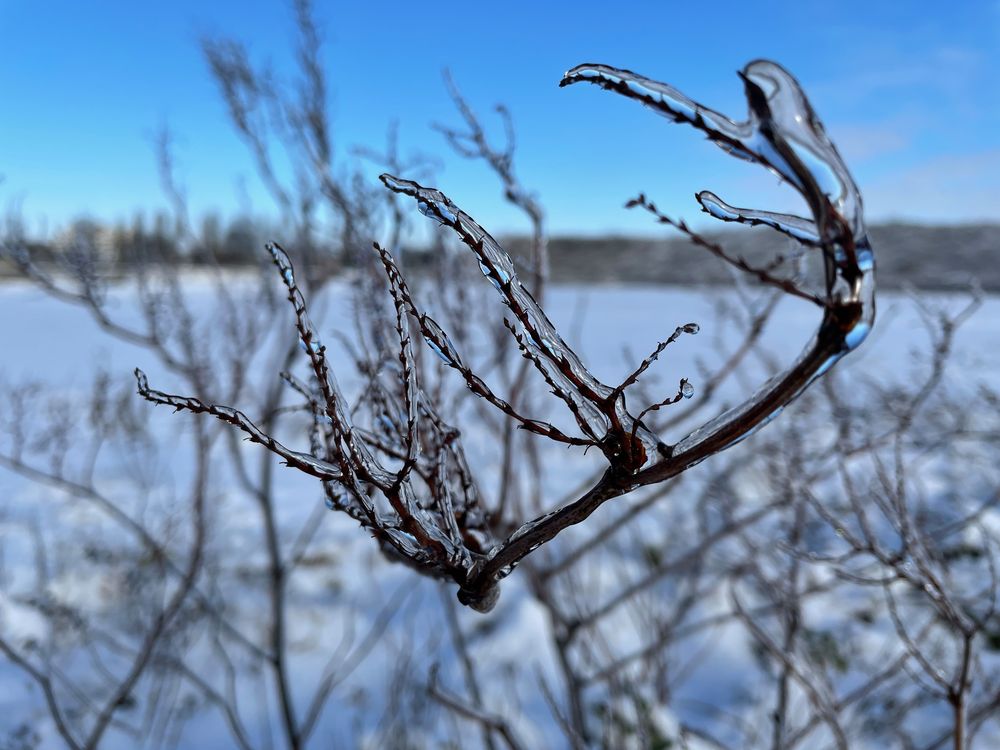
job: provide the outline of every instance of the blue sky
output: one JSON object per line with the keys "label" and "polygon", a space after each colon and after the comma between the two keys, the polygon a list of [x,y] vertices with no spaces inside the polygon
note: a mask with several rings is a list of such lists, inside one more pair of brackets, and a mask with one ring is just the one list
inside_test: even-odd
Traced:
{"label": "blue sky", "polygon": [[[799,78],[863,189],[870,222],[895,218],[923,221],[1000,220],[1000,4],[999,0],[790,2],[752,3],[710,2],[465,2],[405,3],[387,0],[376,3],[317,2],[333,93],[332,112],[341,159],[350,145],[381,145],[389,121],[399,118],[403,151],[419,150],[442,158],[437,184],[489,228],[516,232],[525,222],[501,201],[497,184],[483,167],[451,156],[430,122],[456,122],[439,75],[445,65],[487,122],[492,104],[505,102],[513,114],[519,131],[518,171],[526,185],[540,193],[553,233],[653,232],[646,218],[620,209],[624,201],[642,189],[671,213],[699,219],[692,194],[710,187],[731,202],[776,209],[795,207],[795,199],[758,168],[728,159],[689,129],[671,124],[633,103],[591,87],[557,88],[562,71],[580,62],[606,62],[670,82],[709,106],[741,117],[746,108],[735,71],[757,56],[778,60]],[[178,170],[195,211],[236,212],[243,192],[259,214],[270,207],[205,68],[197,40],[204,34],[224,34],[248,41],[253,54],[291,76],[292,17],[284,2],[49,2],[0,0],[0,36],[5,62],[0,68],[0,204],[18,199],[27,216],[57,224],[83,212],[109,220],[162,207],[150,136],[165,121],[177,135]]]}

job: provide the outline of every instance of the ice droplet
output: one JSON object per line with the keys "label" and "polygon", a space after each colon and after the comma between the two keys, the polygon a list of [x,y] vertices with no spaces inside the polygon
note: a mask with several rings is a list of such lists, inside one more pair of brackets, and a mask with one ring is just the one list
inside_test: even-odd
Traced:
{"label": "ice droplet", "polygon": [[693,397],[695,390],[692,384],[685,379],[681,381],[680,388],[680,393],[685,399],[689,399]]}
{"label": "ice droplet", "polygon": [[689,334],[694,335],[700,332],[700,325],[696,323],[689,323],[682,326],[683,332]]}
{"label": "ice droplet", "polygon": [[844,335],[844,343],[848,350],[854,350],[861,344],[870,332],[871,327],[865,320],[858,323]]}

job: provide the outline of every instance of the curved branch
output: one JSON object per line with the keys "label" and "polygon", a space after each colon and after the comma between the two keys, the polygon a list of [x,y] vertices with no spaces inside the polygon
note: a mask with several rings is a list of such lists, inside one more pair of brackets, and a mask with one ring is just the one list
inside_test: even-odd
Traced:
{"label": "curved branch", "polygon": [[[560,86],[586,81],[640,101],[676,121],[690,123],[731,154],[758,163],[782,175],[801,193],[812,210],[816,241],[825,258],[826,286],[824,313],[815,336],[792,366],[769,381],[741,404],[702,425],[673,446],[668,457],[628,478],[608,472],[595,487],[571,504],[531,521],[513,533],[480,571],[474,588],[491,587],[530,551],[555,537],[563,529],[584,520],[604,502],[641,486],[668,480],[712,455],[735,445],[769,422],[821,375],[864,341],[875,320],[874,256],[865,229],[860,194],[837,150],[827,136],[797,81],[775,62],[755,60],[741,72],[751,112],[747,121],[738,124],[692,101],[674,89],[626,71],[603,66],[583,65],[568,71]],[[769,224],[791,236],[805,233],[801,218],[768,213]],[[726,207],[738,216],[753,217],[751,210]]]}

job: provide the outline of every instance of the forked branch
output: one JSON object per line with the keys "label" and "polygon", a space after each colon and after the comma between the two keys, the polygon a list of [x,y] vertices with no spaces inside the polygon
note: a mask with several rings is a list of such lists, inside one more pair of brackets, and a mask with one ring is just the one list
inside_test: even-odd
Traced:
{"label": "forked branch", "polygon": [[[394,366],[382,362],[352,409],[339,390],[283,249],[269,246],[295,311],[297,332],[308,357],[314,385],[309,411],[315,415],[313,453],[298,453],[263,435],[238,411],[152,391],[140,377],[140,394],[152,401],[211,415],[232,423],[294,467],[320,477],[338,499],[332,506],[350,513],[379,538],[391,554],[428,573],[457,581],[460,601],[482,611],[490,610],[498,595],[498,584],[525,556],[569,526],[583,521],[603,503],[640,487],[669,480],[708,457],[738,443],[772,419],[814,381],[863,341],[874,321],[874,261],[864,225],[860,194],[796,80],[775,62],[753,61],[741,73],[749,106],[749,118],[739,123],[700,105],[669,86],[626,71],[599,65],[582,65],[567,72],[560,85],[588,82],[641,102],[674,121],[692,125],[727,152],[776,172],[802,195],[810,209],[810,218],[731,206],[706,190],[696,196],[703,210],[720,220],[767,226],[822,254],[826,283],[819,294],[743,261],[693,232],[684,222],[666,217],[645,197],[632,201],[688,235],[698,245],[760,281],[817,304],[823,312],[816,333],[795,362],[741,403],[673,443],[651,432],[641,418],[691,395],[694,387],[684,378],[676,392],[634,413],[626,402],[627,393],[655,359],[684,333],[697,333],[696,324],[680,325],[616,388],[598,380],[556,329],[537,300],[519,279],[510,257],[487,231],[440,191],[387,173],[380,178],[390,190],[413,198],[422,213],[457,234],[512,315],[505,322],[520,351],[569,410],[580,432],[574,436],[514,408],[467,365],[441,326],[421,311],[390,253],[376,244],[395,311],[394,325],[399,351]],[[571,446],[599,448],[608,464],[603,476],[579,498],[527,523],[499,540],[462,453],[458,433],[444,424],[414,365],[408,332],[413,324],[442,361],[458,373],[470,391],[532,433]],[[351,422],[362,404],[376,405],[379,426],[364,430]]]}

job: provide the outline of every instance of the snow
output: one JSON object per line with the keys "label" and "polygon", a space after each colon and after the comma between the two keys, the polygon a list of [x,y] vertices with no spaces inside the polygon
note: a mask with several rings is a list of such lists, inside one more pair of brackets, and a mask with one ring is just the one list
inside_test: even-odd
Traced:
{"label": "snow", "polygon": [[[331,655],[358,648],[388,600],[405,596],[405,605],[394,613],[382,641],[339,686],[331,703],[345,703],[354,695],[366,720],[356,731],[347,712],[332,706],[323,715],[314,743],[379,742],[380,717],[388,709],[395,669],[409,659],[411,676],[424,679],[431,664],[441,659],[443,684],[464,686],[442,615],[440,584],[422,579],[406,567],[384,563],[371,539],[350,519],[327,513],[311,558],[297,573],[290,599],[289,624],[295,691],[304,706]],[[739,307],[731,289],[576,285],[551,288],[545,310],[596,377],[614,385],[678,325],[697,321],[702,331],[672,344],[643,380],[652,393],[675,392],[680,378],[690,378],[697,392],[703,368],[719,362],[719,347],[740,337],[734,326],[720,324],[714,308],[724,299]],[[147,372],[154,387],[169,389],[175,382],[144,349],[107,336],[81,308],[55,301],[26,284],[0,284],[0,386],[35,381],[68,399],[86,403],[95,371],[107,372],[116,383],[127,384],[136,365]],[[525,588],[521,570],[504,582],[500,606],[488,618],[463,610],[457,614],[479,663],[488,705],[520,712],[515,727],[532,748],[559,746],[562,737],[539,693],[537,678],[560,685],[545,613]],[[107,534],[122,548],[132,544],[120,529],[72,497],[31,484],[0,467],[0,547],[3,591],[23,590],[31,580],[32,552],[26,536],[31,523],[44,523],[47,539],[61,548],[47,591],[76,607],[107,610],[124,581],[100,579],[72,562],[81,556],[73,541],[87,534]],[[186,519],[171,512],[169,498],[183,496],[192,464],[182,437],[189,428],[188,418],[137,404],[158,435],[168,439],[100,480],[101,490],[141,514],[149,527],[174,530],[181,550]],[[919,308],[957,310],[967,302],[966,295],[940,294],[913,298],[883,294],[874,333],[861,349],[836,366],[838,372],[862,380],[893,382],[910,377],[911,365],[928,346]],[[258,610],[267,589],[258,574],[265,559],[256,511],[238,491],[215,485],[209,509],[215,525],[210,550],[246,589],[226,594],[245,633],[263,635],[266,629]],[[727,694],[735,704],[753,692],[754,656],[732,623],[715,627],[689,643],[695,667],[676,704],[716,701]],[[1000,386],[1000,343],[996,336],[1000,297],[989,297],[959,332],[948,377],[951,387],[972,394],[980,382]],[[810,338],[820,313],[805,302],[782,301],[763,345],[778,362],[790,363]],[[280,467],[278,524],[284,540],[292,539],[322,497],[314,480]],[[0,738],[33,716],[40,705],[38,691],[24,691],[25,676],[5,661],[0,661]],[[5,636],[18,645],[45,629],[41,616],[9,592],[0,594],[0,625]],[[196,713],[184,728],[182,747],[222,747],[231,743],[219,714],[210,708]],[[560,450],[559,471],[545,477],[553,497],[559,497],[602,463],[599,457]],[[495,487],[496,449],[494,437],[463,425],[472,462],[483,471],[483,487]],[[337,284],[317,325],[338,361],[343,353],[328,334],[351,320],[346,287]],[[614,570],[593,570],[583,577],[602,602],[621,577],[636,578],[644,572],[633,558]],[[766,364],[756,359],[722,394],[722,401],[739,401],[765,376]],[[183,285],[196,315],[211,310],[213,286],[207,278],[191,277]],[[615,651],[627,652],[641,643],[637,626],[624,611],[614,616]],[[518,696],[504,695],[501,677],[513,662],[530,665]],[[722,588],[700,601],[698,610],[707,616],[729,606]],[[150,502],[134,497],[135,465],[145,463]],[[250,679],[238,688],[244,708],[259,701],[259,680]],[[112,294],[115,313],[127,318],[136,305],[128,291]],[[751,476],[737,486],[736,503],[753,502],[759,482]],[[565,538],[578,541],[605,521],[605,509]],[[656,723],[666,728],[676,725],[672,711],[654,706]],[[112,732],[105,747],[132,747],[128,735]],[[267,357],[259,358],[251,378],[260,384],[276,374],[259,371]],[[824,620],[837,606],[833,601],[809,616]],[[251,732],[266,733],[261,722],[247,719]],[[1000,526],[995,512],[983,518],[985,525]],[[256,456],[261,447],[245,445],[245,455]],[[346,392],[353,380],[337,371]],[[667,437],[675,441],[684,435],[683,426]],[[673,519],[680,534],[686,519]],[[656,518],[669,519],[669,507]],[[382,728],[395,726],[383,717]]]}

